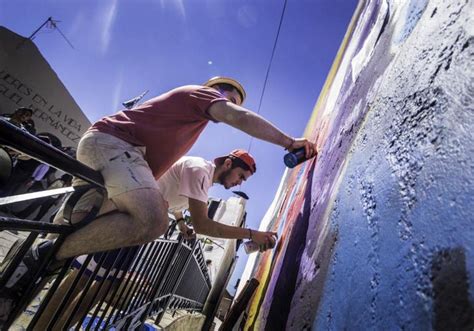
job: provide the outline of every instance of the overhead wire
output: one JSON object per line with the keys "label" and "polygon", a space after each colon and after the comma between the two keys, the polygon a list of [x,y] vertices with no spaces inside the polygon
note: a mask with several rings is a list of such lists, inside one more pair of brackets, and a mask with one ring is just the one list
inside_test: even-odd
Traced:
{"label": "overhead wire", "polygon": [[[260,114],[262,104],[268,80],[274,57],[282,25],[286,8],[287,4],[287,0],[284,0],[283,6],[280,18],[276,35],[274,42],[273,47],[268,65],[263,85],[262,91],[260,96],[259,103],[256,113]],[[251,136],[249,144],[247,151],[250,152],[254,138],[254,137]],[[240,184],[239,189],[240,190],[241,190],[242,184]]]}
{"label": "overhead wire", "polygon": [[[282,10],[278,27],[272,50],[270,59],[268,65],[262,90],[260,97],[259,104],[256,113],[260,114],[262,104],[268,80],[274,57],[282,25],[287,4],[287,0],[284,0],[284,2]],[[251,137],[250,140],[248,149],[249,153],[254,139],[254,137]]]}
{"label": "overhead wire", "polygon": [[[268,65],[266,74],[265,75],[265,80],[263,81],[263,85],[262,92],[260,95],[260,100],[258,104],[257,113],[258,114],[260,114],[260,110],[262,107],[263,98],[265,94],[265,90],[267,86],[268,78],[270,75],[270,71],[272,67],[273,59],[275,55],[276,47],[278,43],[278,39],[280,35],[281,28],[285,14],[287,0],[283,0],[283,7],[281,11],[280,21],[278,24],[278,29],[275,37],[275,41],[273,43],[273,47],[272,52],[270,57],[270,61],[268,61]],[[253,139],[254,139],[251,135],[250,139],[249,146],[247,150],[250,154],[250,150],[252,147]],[[243,190],[242,189],[242,184],[240,184],[239,187],[239,191]]]}

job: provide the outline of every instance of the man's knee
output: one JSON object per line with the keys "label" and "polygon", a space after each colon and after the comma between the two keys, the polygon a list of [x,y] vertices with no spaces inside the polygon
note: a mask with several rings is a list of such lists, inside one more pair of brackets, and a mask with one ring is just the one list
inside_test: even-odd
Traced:
{"label": "man's knee", "polygon": [[120,211],[128,213],[130,215],[137,227],[137,233],[142,239],[153,240],[165,233],[168,227],[168,222],[167,205],[158,190],[152,189],[141,189],[125,193],[113,198],[114,201]]}
{"label": "man's knee", "polygon": [[137,210],[133,210],[129,213],[135,223],[144,237],[148,238],[151,240],[153,240],[165,233],[168,227],[168,220],[167,213],[164,213],[158,208],[154,204],[149,206],[142,206],[147,209],[146,211],[142,210],[138,211]]}
{"label": "man's knee", "polygon": [[163,235],[166,231],[168,227],[167,221],[166,223],[161,220],[154,220],[151,222],[145,223],[141,222],[141,223],[137,225],[141,228],[137,231],[140,237],[140,239],[146,242],[152,241],[158,238]]}

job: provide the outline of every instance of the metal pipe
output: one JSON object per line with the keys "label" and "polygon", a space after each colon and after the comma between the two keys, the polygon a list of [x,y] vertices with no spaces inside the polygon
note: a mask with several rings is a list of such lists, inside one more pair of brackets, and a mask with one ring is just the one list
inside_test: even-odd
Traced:
{"label": "metal pipe", "polygon": [[11,148],[22,153],[26,154],[39,161],[71,174],[74,176],[104,188],[102,176],[96,171],[90,168],[33,135],[19,128],[5,120],[0,118],[0,144]]}
{"label": "metal pipe", "polygon": [[43,232],[59,234],[67,235],[73,232],[74,230],[72,226],[66,225],[54,224],[42,222],[26,220],[8,217],[0,216],[0,230],[12,229],[15,230],[35,232]]}
{"label": "metal pipe", "polygon": [[[181,272],[176,280],[176,281],[173,287],[170,292],[170,296],[166,302],[163,308],[163,312],[166,310],[171,299],[179,284],[180,283],[184,273],[182,272]],[[186,257],[182,270],[185,270],[191,259],[192,258],[194,249],[197,244],[197,241],[196,241]],[[157,320],[158,322],[160,321],[158,320]],[[163,315],[162,313],[161,316]]]}

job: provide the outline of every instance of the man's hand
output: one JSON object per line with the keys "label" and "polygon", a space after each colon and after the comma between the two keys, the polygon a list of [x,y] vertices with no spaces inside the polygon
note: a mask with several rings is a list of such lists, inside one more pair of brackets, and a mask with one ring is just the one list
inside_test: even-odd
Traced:
{"label": "man's hand", "polygon": [[277,239],[277,233],[275,232],[265,232],[253,230],[251,230],[252,236],[252,240],[259,245],[261,253],[262,252],[266,250],[275,247],[275,246]]}
{"label": "man's hand", "polygon": [[316,155],[317,151],[316,146],[316,144],[309,141],[308,139],[304,138],[293,138],[293,141],[287,148],[290,152],[300,148],[305,148],[305,155],[307,159],[308,159]]}
{"label": "man's hand", "polygon": [[186,225],[184,221],[181,221],[177,223],[179,231],[183,234],[184,239],[188,240],[197,238],[196,237],[196,235],[193,230],[193,229]]}

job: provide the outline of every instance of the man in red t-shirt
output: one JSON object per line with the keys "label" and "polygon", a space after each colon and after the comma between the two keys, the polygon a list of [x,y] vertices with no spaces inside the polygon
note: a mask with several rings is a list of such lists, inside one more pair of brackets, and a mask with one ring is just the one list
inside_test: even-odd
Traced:
{"label": "man in red t-shirt", "polygon": [[[246,97],[245,92],[241,84],[231,78],[217,77],[211,79],[202,86],[194,85],[179,87],[152,99],[132,109],[123,111],[103,118],[94,124],[83,136],[78,146],[77,159],[102,174],[108,195],[120,212],[112,215],[104,215],[68,236],[56,255],[57,260],[91,253],[147,243],[157,238],[165,232],[168,226],[167,206],[157,187],[156,180],[175,162],[191,148],[209,121],[223,122],[252,136],[283,147],[289,151],[304,147],[308,158],[316,154],[316,145],[305,138],[294,138],[284,133],[262,117],[240,106]],[[272,232],[255,231],[251,231],[253,241],[266,247],[273,247],[275,239]],[[52,241],[46,241],[36,246],[27,269],[35,269],[38,261],[49,249]],[[81,218],[84,214],[77,213],[76,220]],[[80,181],[76,180],[74,185],[79,185]]]}

